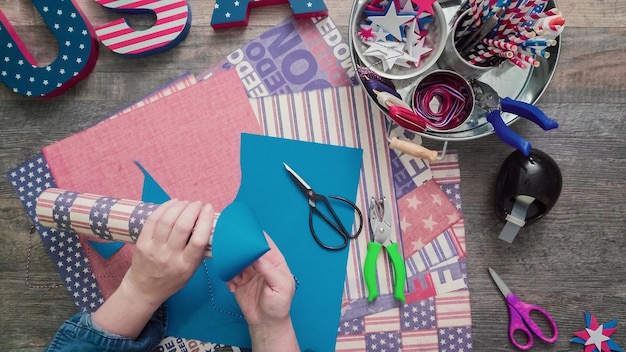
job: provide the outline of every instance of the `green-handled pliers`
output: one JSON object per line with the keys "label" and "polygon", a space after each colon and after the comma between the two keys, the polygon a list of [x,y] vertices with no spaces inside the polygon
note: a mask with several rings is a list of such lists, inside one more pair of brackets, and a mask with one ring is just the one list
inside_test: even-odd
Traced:
{"label": "green-handled pliers", "polygon": [[368,244],[368,249],[364,264],[364,277],[366,286],[368,290],[368,301],[371,302],[378,296],[377,273],[377,263],[378,255],[382,247],[385,247],[388,254],[391,260],[394,272],[394,297],[401,302],[405,302],[405,295],[404,291],[406,276],[406,268],[397,243],[391,242],[390,237],[392,231],[391,220],[392,214],[389,202],[386,198],[371,198],[370,205],[369,219],[370,223],[371,240]]}

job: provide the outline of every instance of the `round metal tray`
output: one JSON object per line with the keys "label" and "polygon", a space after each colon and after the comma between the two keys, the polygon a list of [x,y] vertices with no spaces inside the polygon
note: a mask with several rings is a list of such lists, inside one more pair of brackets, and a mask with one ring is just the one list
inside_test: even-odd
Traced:
{"label": "round metal tray", "polygon": [[[558,60],[560,52],[560,36],[558,36],[556,45],[546,49],[550,54],[550,58],[536,57],[541,64],[538,68],[532,67],[525,70],[509,64],[505,63],[489,71],[478,79],[493,87],[501,97],[507,97],[534,104],[544,92],[553,76]],[[430,130],[416,133],[427,138],[445,141],[461,141],[474,139],[486,136],[494,132],[492,125],[486,119],[486,111],[476,106],[471,117],[464,125],[452,132],[439,132]],[[355,0],[351,12],[349,30],[349,45],[354,66],[366,66],[360,59],[355,46],[355,42],[360,40],[357,33],[358,23],[362,9],[370,0]],[[421,75],[410,79],[398,79],[392,80],[398,92],[405,102],[410,102],[410,95],[414,86],[423,75],[441,67],[436,64]],[[444,2],[442,6],[449,29],[454,19],[459,15],[462,5],[447,6]],[[516,121],[520,117],[509,113],[502,113],[503,121],[508,125]],[[386,114],[388,110],[378,103],[376,97],[368,94],[370,99]],[[550,0],[546,8],[556,7],[555,0]]]}

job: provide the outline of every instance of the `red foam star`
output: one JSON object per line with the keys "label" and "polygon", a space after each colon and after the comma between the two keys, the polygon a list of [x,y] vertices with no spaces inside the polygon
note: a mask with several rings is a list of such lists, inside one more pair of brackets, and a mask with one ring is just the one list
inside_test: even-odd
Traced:
{"label": "red foam star", "polygon": [[418,16],[425,12],[432,14],[434,14],[433,4],[434,4],[436,0],[411,0],[414,4],[418,6]]}
{"label": "red foam star", "polygon": [[357,34],[364,40],[374,40],[375,37],[376,39],[376,35],[372,33],[373,29],[371,26],[367,26],[361,25],[361,31]]}

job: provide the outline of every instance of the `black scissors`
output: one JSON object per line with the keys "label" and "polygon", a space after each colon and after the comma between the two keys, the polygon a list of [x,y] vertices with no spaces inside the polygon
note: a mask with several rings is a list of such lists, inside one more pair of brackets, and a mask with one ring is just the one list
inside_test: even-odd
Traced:
{"label": "black scissors", "polygon": [[[346,247],[350,239],[356,238],[361,232],[363,225],[363,217],[360,209],[352,202],[344,197],[336,196],[325,196],[317,193],[289,166],[285,163],[283,163],[286,169],[296,182],[307,198],[309,203],[309,227],[314,238],[317,243],[324,248],[331,250],[338,250]],[[359,221],[358,230],[353,234],[349,232],[341,221],[331,205],[328,199],[329,198],[341,201],[351,206],[358,213]],[[344,241],[339,245],[332,246],[321,241],[314,230],[313,221],[313,214],[315,213],[320,217],[337,232],[338,232]],[[322,213],[316,206],[317,201],[323,202],[332,216],[332,220]]]}

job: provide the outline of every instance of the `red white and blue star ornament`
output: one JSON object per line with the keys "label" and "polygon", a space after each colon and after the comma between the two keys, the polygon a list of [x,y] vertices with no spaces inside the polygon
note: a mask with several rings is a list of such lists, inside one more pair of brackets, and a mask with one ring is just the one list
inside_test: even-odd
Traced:
{"label": "red white and blue star ornament", "polygon": [[585,345],[584,352],[623,352],[623,349],[619,347],[611,337],[616,330],[618,319],[602,324],[598,324],[596,317],[585,312],[585,330],[574,332],[575,337],[571,339],[571,342]]}
{"label": "red white and blue star ornament", "polygon": [[386,31],[390,33],[396,40],[403,41],[403,35],[402,26],[415,18],[415,14],[405,14],[397,11],[396,5],[396,1],[390,1],[388,6],[384,12],[380,14],[371,12],[367,19],[371,22],[380,26]]}
{"label": "red white and blue star ornament", "polygon": [[412,0],[374,0],[365,5],[362,13],[364,22],[360,24],[360,30],[355,34],[369,47],[363,52],[363,56],[377,57],[384,71],[388,71],[397,65],[409,68],[418,68],[421,60],[421,56],[429,53],[433,49],[425,46],[425,38],[429,33],[424,27],[433,20],[431,14],[424,12],[419,15]]}
{"label": "red white and blue star ornament", "polygon": [[13,92],[30,97],[50,98],[59,95],[89,75],[96,63],[98,55],[98,42],[95,31],[86,17],[74,1],[57,1],[33,0],[32,2],[45,23],[57,40],[59,49],[57,57],[49,64],[40,66],[28,50],[4,14],[0,10],[0,81],[10,88]]}

